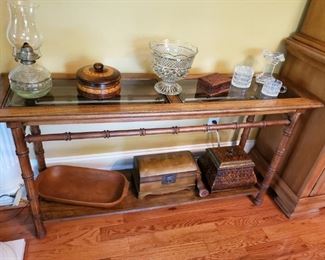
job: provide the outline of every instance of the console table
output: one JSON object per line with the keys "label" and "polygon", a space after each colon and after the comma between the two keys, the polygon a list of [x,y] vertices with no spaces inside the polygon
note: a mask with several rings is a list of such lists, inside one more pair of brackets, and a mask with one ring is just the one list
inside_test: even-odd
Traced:
{"label": "console table", "polygon": [[[290,137],[301,114],[307,110],[323,107],[322,103],[306,91],[301,89],[286,82],[289,91],[276,99],[259,99],[257,94],[260,87],[256,84],[252,85],[245,99],[236,98],[210,98],[196,92],[197,76],[192,76],[181,82],[183,93],[178,96],[162,96],[154,92],[153,87],[157,79],[153,75],[145,74],[122,74],[122,92],[120,97],[116,99],[100,101],[87,100],[77,95],[75,75],[54,75],[53,88],[48,96],[35,100],[23,100],[10,91],[6,75],[1,75],[0,90],[0,121],[5,122],[12,132],[21,169],[27,192],[37,237],[42,238],[47,234],[42,222],[52,216],[49,212],[50,208],[68,207],[57,203],[40,202],[37,190],[35,188],[32,168],[30,163],[27,143],[33,142],[40,172],[46,168],[42,142],[62,140],[70,141],[75,139],[98,138],[109,138],[125,136],[139,136],[165,134],[177,134],[195,132],[205,132],[219,130],[244,128],[239,145],[244,148],[251,128],[260,128],[284,125],[281,140],[266,173],[257,188],[249,190],[239,190],[210,195],[206,198],[199,198],[192,192],[160,196],[154,199],[140,202],[132,194],[120,206],[107,210],[84,209],[84,211],[92,214],[124,212],[179,204],[210,199],[217,199],[227,196],[252,195],[254,203],[258,205],[262,204],[264,196],[285,155],[288,146],[292,141]],[[40,130],[40,125],[68,124],[141,121],[156,120],[174,120],[185,119],[219,117],[232,117],[234,116],[246,116],[246,122],[229,123],[223,124],[176,127],[95,131],[90,132],[42,134]],[[256,119],[255,115],[272,115],[271,114],[283,115],[282,119],[272,120]],[[25,127],[30,127],[31,135],[25,135]]]}

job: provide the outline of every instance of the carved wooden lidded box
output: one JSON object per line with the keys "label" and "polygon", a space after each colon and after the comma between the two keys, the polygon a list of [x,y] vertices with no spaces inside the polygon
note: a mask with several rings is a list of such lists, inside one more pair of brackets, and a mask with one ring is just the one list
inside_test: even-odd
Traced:
{"label": "carved wooden lidded box", "polygon": [[135,186],[138,193],[138,198],[141,199],[148,195],[156,195],[165,194],[195,187],[196,181],[196,177],[200,172],[192,154],[188,151],[184,151],[178,152],[138,156],[134,157],[134,167],[135,171],[134,178]]}
{"label": "carved wooden lidded box", "polygon": [[203,94],[209,96],[219,96],[226,95],[229,91],[231,81],[231,77],[218,73],[214,73],[205,76],[198,79],[197,86],[196,95],[200,96],[201,95]]}
{"label": "carved wooden lidded box", "polygon": [[214,192],[227,189],[231,189],[241,187],[248,187],[253,186],[256,182],[256,177],[254,171],[254,162],[250,159],[249,155],[244,152],[240,147],[236,146],[232,147],[228,147],[208,148],[204,154],[198,159],[198,164],[202,172],[203,178],[205,181],[211,192]]}
{"label": "carved wooden lidded box", "polygon": [[108,99],[118,97],[120,93],[121,89],[120,80],[121,76],[120,72],[116,69],[112,67],[103,65],[102,63],[95,63],[94,65],[90,65],[80,68],[77,72],[78,85],[77,88],[79,94],[89,99]]}

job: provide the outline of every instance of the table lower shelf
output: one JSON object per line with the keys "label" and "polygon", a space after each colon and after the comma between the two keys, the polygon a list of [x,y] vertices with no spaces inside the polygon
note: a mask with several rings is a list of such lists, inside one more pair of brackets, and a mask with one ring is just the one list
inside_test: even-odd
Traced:
{"label": "table lower shelf", "polygon": [[243,188],[224,191],[213,193],[203,199],[199,197],[196,190],[186,190],[170,194],[155,196],[148,196],[143,199],[138,199],[132,189],[129,190],[129,195],[118,205],[109,209],[71,205],[41,200],[42,219],[46,221],[61,219],[74,219],[88,216],[105,215],[121,214],[155,209],[173,207],[189,204],[234,197],[241,196],[255,196],[259,190],[255,187],[250,188]]}

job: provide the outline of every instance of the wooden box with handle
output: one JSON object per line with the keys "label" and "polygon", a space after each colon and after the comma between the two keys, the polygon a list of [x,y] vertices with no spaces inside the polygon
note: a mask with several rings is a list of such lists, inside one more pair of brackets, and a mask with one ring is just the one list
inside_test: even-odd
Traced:
{"label": "wooden box with handle", "polygon": [[138,194],[138,198],[141,199],[148,195],[158,195],[170,193],[188,189],[194,189],[196,184],[200,197],[206,197],[209,193],[205,188],[201,180],[201,174],[199,169],[191,152],[187,151],[183,151],[181,152],[177,152],[157,154],[138,156],[134,157],[134,166],[135,170],[134,177],[135,186]]}

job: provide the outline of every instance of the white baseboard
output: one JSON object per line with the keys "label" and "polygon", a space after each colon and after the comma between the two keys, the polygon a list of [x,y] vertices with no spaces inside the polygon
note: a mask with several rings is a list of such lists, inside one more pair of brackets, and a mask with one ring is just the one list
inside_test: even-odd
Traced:
{"label": "white baseboard", "polygon": [[[133,167],[133,157],[146,154],[154,154],[188,150],[194,153],[198,153],[203,152],[206,148],[217,147],[217,144],[213,143],[207,143],[205,144],[199,144],[182,146],[170,147],[158,148],[135,150],[109,153],[101,154],[95,154],[76,156],[63,157],[47,158],[46,162],[48,166],[57,165],[67,165],[93,168],[115,170],[129,169]],[[255,140],[248,140],[245,147],[245,151],[249,151],[255,144]],[[225,146],[236,145],[236,142],[223,142],[220,146]]]}

